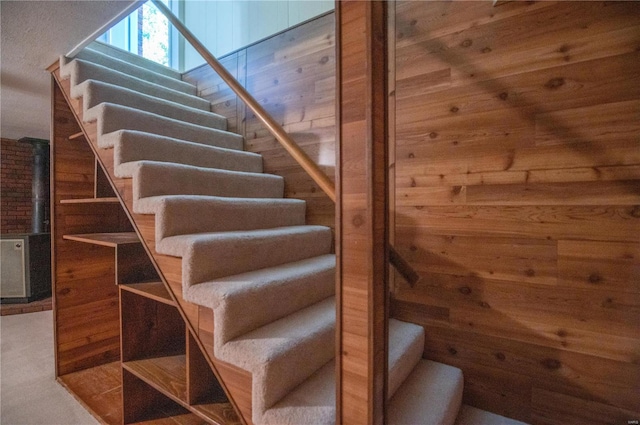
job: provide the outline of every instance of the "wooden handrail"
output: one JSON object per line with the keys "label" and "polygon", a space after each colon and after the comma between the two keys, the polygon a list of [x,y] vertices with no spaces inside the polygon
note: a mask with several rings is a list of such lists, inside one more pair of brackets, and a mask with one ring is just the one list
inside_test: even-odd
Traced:
{"label": "wooden handrail", "polygon": [[[154,5],[166,16],[169,21],[196,50],[211,67],[267,128],[271,133],[335,204],[336,201],[335,185],[328,177],[311,159],[261,105],[257,101],[226,69],[173,13],[166,5],[159,0],[151,0]],[[419,276],[413,269],[397,252],[393,247],[389,246],[391,263],[398,271],[412,286],[419,280]]]}

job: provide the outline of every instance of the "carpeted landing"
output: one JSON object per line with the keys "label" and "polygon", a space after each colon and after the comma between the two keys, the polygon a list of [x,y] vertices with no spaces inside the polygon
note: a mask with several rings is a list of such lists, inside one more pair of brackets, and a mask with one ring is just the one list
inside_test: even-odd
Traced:
{"label": "carpeted landing", "polygon": [[[124,52],[113,53],[96,43],[73,59],[61,58],[61,77],[71,79],[71,95],[83,99],[84,120],[97,120],[99,148],[113,150],[115,171],[117,177],[132,179],[134,212],[155,215],[157,253],[183,258],[183,296],[188,301],[214,309],[214,356],[252,373],[253,423],[258,424],[335,424],[335,257],[332,253],[332,236],[330,228],[305,224],[305,202],[283,198],[284,182],[280,176],[262,174],[262,156],[243,151],[243,137],[226,131],[226,118],[212,113],[208,102],[196,96],[196,87],[180,80],[179,74]],[[389,424],[514,424],[518,422],[462,405],[463,376],[460,369],[423,359],[424,329],[414,324],[390,320]]]}

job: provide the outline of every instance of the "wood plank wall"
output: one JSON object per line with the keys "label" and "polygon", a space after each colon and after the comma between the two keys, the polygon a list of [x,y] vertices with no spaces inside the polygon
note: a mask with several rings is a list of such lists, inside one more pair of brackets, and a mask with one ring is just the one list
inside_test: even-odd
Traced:
{"label": "wood plank wall", "polygon": [[640,2],[505,2],[494,8],[491,1],[453,2],[407,2],[396,2],[395,98],[395,245],[420,273],[423,280],[413,289],[397,278],[391,314],[426,326],[425,356],[464,369],[466,403],[536,424],[620,424],[640,418],[640,120]]}
{"label": "wood plank wall", "polygon": [[[221,62],[286,130],[292,137],[333,181],[335,174],[335,42],[334,13],[329,13],[302,26],[296,27],[273,37],[221,58]],[[233,93],[207,65],[186,73],[183,79],[197,85],[199,94],[213,103],[212,110],[227,117],[230,130],[245,136],[245,150],[263,154],[265,172],[281,175],[285,178],[285,196],[307,200],[307,223],[334,227],[335,217],[335,208],[333,203],[268,132],[254,115],[239,102]]]}
{"label": "wood plank wall", "polygon": [[52,234],[52,286],[55,319],[56,377],[119,359],[120,353],[120,333],[118,291],[115,281],[115,260],[113,248],[87,244],[63,239],[63,235],[99,232],[131,231],[131,225],[118,204],[104,204],[97,210],[94,204],[61,204],[62,200],[94,197],[95,159],[93,152],[83,138],[68,140],[70,135],[80,132],[80,128],[56,83],[52,81],[52,113],[53,131],[51,145],[51,192]]}

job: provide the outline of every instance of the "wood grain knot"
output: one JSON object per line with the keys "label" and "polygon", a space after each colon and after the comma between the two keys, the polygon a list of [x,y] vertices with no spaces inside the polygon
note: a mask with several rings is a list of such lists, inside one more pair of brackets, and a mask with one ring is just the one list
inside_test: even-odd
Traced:
{"label": "wood grain knot", "polygon": [[506,359],[506,358],[505,354],[499,352],[495,354],[495,357],[500,361],[505,361]]}
{"label": "wood grain knot", "polygon": [[430,138],[433,139],[437,138],[438,137],[438,133],[436,132],[431,132],[429,135]]}
{"label": "wood grain knot", "polygon": [[453,347],[449,347],[448,350],[449,353],[454,356],[457,355],[457,350],[454,348]]}
{"label": "wood grain knot", "polygon": [[453,107],[449,110],[453,113],[457,113],[459,110],[459,108],[455,106]]}
{"label": "wood grain knot", "polygon": [[567,337],[568,334],[566,330],[561,329],[559,330],[558,330],[556,334],[561,338],[563,338]]}
{"label": "wood grain knot", "polygon": [[564,78],[558,77],[559,78],[554,78],[550,80],[545,84],[545,88],[549,89],[550,90],[555,90],[559,88],[565,84],[565,82]]}
{"label": "wood grain knot", "polygon": [[300,74],[301,72],[302,74],[303,70],[300,66],[299,68],[297,68],[296,72]]}
{"label": "wood grain knot", "polygon": [[635,218],[640,218],[640,206],[634,206],[630,213],[631,216]]}
{"label": "wood grain knot", "polygon": [[459,288],[459,292],[465,295],[467,295],[471,294],[472,290],[468,287],[467,286]]}
{"label": "wood grain knot", "polygon": [[550,370],[555,370],[560,369],[562,365],[560,361],[556,360],[557,359],[546,358],[541,361],[542,366]]}
{"label": "wood grain knot", "polygon": [[526,276],[531,277],[535,276],[535,270],[531,269],[527,269],[525,272],[525,274]]}
{"label": "wood grain knot", "polygon": [[588,282],[592,284],[596,284],[600,283],[603,279],[598,273],[591,273],[588,278]]}
{"label": "wood grain knot", "polygon": [[352,220],[352,224],[357,228],[361,227],[364,223],[364,219],[361,215],[357,214],[359,215],[354,216]]}
{"label": "wood grain knot", "polygon": [[485,53],[489,53],[493,50],[491,48],[487,47],[486,47],[482,49],[481,52],[487,54]]}
{"label": "wood grain knot", "polygon": [[499,94],[499,98],[504,101],[508,99],[508,94],[507,92],[503,92]]}
{"label": "wood grain knot", "polygon": [[323,65],[324,64],[325,64],[329,61],[329,57],[328,56],[324,56],[320,59],[319,63]]}
{"label": "wood grain knot", "polygon": [[470,47],[473,43],[471,39],[465,39],[460,45],[462,46],[460,47],[466,48]]}

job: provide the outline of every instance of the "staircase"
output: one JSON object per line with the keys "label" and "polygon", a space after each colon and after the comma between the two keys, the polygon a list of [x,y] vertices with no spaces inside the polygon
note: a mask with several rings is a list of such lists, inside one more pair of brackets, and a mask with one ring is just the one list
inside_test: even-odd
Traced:
{"label": "staircase", "polygon": [[[61,58],[59,74],[55,75],[91,146],[105,169],[135,227],[191,327],[200,335],[199,341],[245,421],[257,424],[335,424],[335,256],[332,252],[332,236],[330,228],[305,224],[305,201],[283,198],[284,182],[281,177],[262,173],[262,157],[243,150],[243,137],[226,131],[226,118],[210,112],[210,103],[196,96],[196,87],[182,81],[178,73],[140,58],[94,43],[73,59]],[[463,379],[460,369],[423,359],[424,331],[420,326],[391,319],[389,325],[389,402],[388,420],[390,424],[511,424],[521,423],[461,404]],[[202,330],[213,315],[212,338]],[[250,405],[238,401],[249,393]],[[234,379],[243,374],[251,379]]]}

